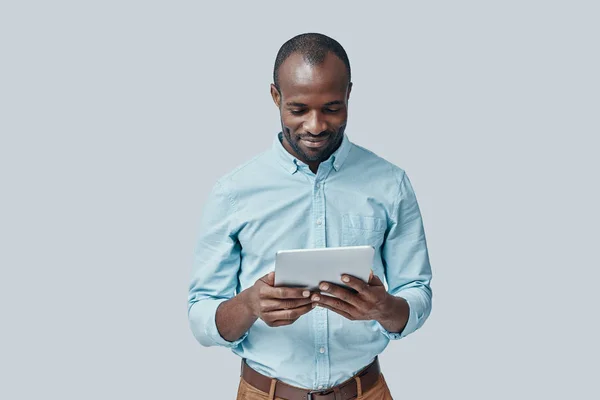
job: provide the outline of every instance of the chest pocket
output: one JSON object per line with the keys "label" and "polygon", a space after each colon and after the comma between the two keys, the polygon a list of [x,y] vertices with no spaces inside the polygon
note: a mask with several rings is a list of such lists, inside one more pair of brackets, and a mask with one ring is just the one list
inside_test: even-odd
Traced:
{"label": "chest pocket", "polygon": [[387,227],[386,220],[381,218],[357,215],[353,214],[344,214],[342,217],[342,246],[351,246],[368,245],[372,246],[377,250],[383,243],[385,232]]}

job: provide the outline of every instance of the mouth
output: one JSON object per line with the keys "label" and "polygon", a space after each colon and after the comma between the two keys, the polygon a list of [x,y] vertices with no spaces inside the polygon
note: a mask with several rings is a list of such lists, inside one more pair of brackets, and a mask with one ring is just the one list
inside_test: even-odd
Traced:
{"label": "mouth", "polygon": [[328,139],[320,140],[313,140],[301,139],[301,142],[306,146],[310,148],[320,148],[324,146],[328,143]]}

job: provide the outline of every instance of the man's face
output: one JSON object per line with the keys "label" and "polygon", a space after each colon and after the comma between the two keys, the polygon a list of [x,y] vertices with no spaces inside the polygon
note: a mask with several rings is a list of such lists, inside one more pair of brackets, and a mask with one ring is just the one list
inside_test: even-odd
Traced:
{"label": "man's face", "polygon": [[299,53],[294,53],[279,68],[279,80],[280,92],[275,86],[271,84],[271,92],[273,99],[280,110],[282,129],[284,138],[283,143],[284,147],[297,158],[313,167],[326,160],[341,144],[347,120],[347,104],[351,88],[345,67],[342,61],[332,53],[328,53],[323,63],[319,65],[308,65]]}

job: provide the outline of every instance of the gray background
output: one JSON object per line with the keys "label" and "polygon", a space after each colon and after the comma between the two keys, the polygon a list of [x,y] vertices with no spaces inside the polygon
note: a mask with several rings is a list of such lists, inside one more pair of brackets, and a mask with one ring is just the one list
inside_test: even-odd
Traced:
{"label": "gray background", "polygon": [[389,346],[380,358],[392,392],[398,399],[598,398],[598,303],[595,289],[598,278],[598,146],[600,98],[599,7],[596,1],[515,1],[440,1],[391,3],[367,2],[226,2],[207,5],[191,1],[3,2],[0,6],[0,155],[1,201],[0,216],[1,398],[12,399],[233,399],[237,388],[239,360],[225,348],[202,348],[192,336],[187,323],[187,289],[197,226],[207,192],[217,178],[269,146],[279,127],[278,112],[269,95],[273,61],[282,42],[301,32],[318,31],[338,39],[349,53],[354,81],[347,132],[350,138],[405,169],[413,182],[423,215],[433,269],[434,309],[423,329]]}

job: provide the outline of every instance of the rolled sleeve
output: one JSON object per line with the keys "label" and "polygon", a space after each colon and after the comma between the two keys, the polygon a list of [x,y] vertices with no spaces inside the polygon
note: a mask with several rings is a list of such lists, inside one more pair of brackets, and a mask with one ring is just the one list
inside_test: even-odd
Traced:
{"label": "rolled sleeve", "polygon": [[395,296],[404,298],[407,302],[409,306],[409,318],[403,330],[399,333],[387,331],[382,325],[378,323],[379,329],[388,339],[393,340],[400,339],[414,332],[419,328],[420,328],[429,314],[431,309],[431,304],[426,299],[422,299],[422,294],[418,292],[414,293],[410,290],[403,290]]}
{"label": "rolled sleeve", "polygon": [[205,300],[197,302],[190,306],[189,315],[189,319],[192,332],[198,341],[204,346],[221,346],[231,348],[237,347],[247,336],[249,332],[245,332],[242,337],[234,341],[228,341],[221,336],[217,328],[216,321],[216,312],[219,305],[228,299],[219,299],[215,300]]}
{"label": "rolled sleeve", "polygon": [[393,222],[382,250],[382,256],[389,293],[395,296],[404,298],[409,306],[409,318],[402,332],[389,332],[378,323],[382,333],[391,340],[395,340],[405,337],[419,329],[430,315],[432,306],[432,292],[430,284],[432,277],[427,245],[421,214],[413,188],[409,179],[405,172],[398,170],[399,191],[393,212]]}
{"label": "rolled sleeve", "polygon": [[239,227],[236,221],[236,201],[220,182],[217,182],[209,196],[202,215],[199,237],[195,251],[188,297],[188,316],[190,328],[194,336],[202,346],[222,346],[231,348],[239,345],[247,336],[247,332],[238,340],[231,342],[224,340],[217,329],[216,320],[217,309],[221,303],[231,298],[236,294],[241,258],[241,247],[237,237]]}

